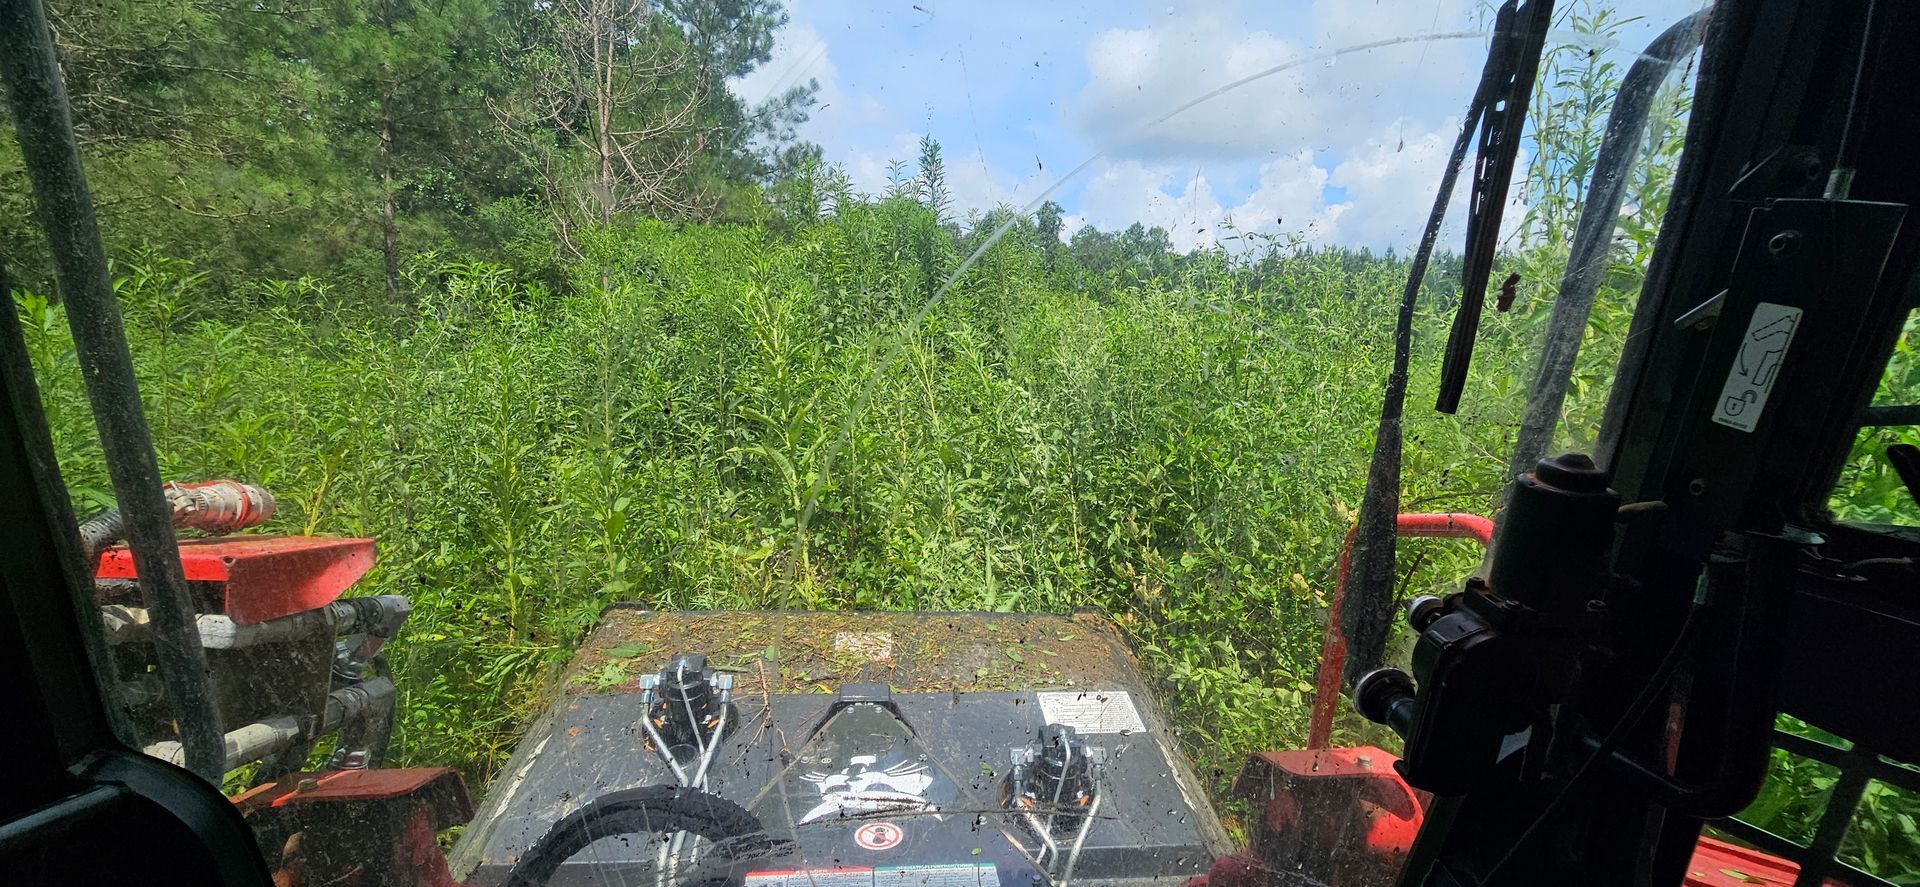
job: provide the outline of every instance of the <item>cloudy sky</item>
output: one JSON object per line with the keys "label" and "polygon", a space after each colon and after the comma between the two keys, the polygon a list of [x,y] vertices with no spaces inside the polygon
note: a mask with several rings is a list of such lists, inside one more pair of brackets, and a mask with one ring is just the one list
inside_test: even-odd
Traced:
{"label": "cloudy sky", "polygon": [[[883,0],[879,2],[787,1],[792,21],[779,33],[772,61],[730,86],[750,104],[810,78],[820,83],[819,105],[803,131],[868,194],[886,189],[890,161],[913,161],[919,136],[930,132],[943,146],[949,185],[961,214],[1003,203],[1025,206],[1047,191],[1067,209],[1069,229],[1087,224],[1114,231],[1136,220],[1166,227],[1183,250],[1231,236],[1225,225],[1302,235],[1312,242],[1403,249],[1416,239],[1486,49],[1482,37],[1419,38],[1484,31],[1490,16],[1481,0],[1179,0],[1080,3],[1063,0]],[[1619,45],[1636,49],[1697,4],[1689,0],[1621,0],[1607,4],[1640,19],[1623,30]],[[1150,126],[1169,111],[1235,80],[1302,58],[1309,60]],[[1386,41],[1392,44],[1328,57],[1337,49]],[[1062,182],[1068,171],[1097,154],[1086,170]]]}

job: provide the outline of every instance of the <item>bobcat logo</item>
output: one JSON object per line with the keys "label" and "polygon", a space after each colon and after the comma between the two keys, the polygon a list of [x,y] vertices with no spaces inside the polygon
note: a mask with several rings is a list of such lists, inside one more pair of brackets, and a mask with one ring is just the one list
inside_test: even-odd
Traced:
{"label": "bobcat logo", "polygon": [[836,814],[843,817],[910,812],[937,812],[938,807],[925,797],[934,780],[928,767],[921,763],[902,761],[884,769],[876,769],[879,757],[871,755],[852,756],[847,768],[837,773],[811,772],[800,778],[818,787],[823,799],[800,819],[800,824],[806,824]]}

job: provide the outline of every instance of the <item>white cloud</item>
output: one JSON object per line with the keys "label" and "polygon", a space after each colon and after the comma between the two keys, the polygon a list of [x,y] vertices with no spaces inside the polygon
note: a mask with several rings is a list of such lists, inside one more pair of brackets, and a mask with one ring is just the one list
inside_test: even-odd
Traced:
{"label": "white cloud", "polygon": [[[1405,252],[1415,246],[1423,230],[1458,124],[1453,121],[1436,130],[1418,130],[1398,124],[1375,134],[1329,170],[1304,147],[1259,164],[1256,187],[1241,201],[1223,201],[1204,174],[1183,174],[1178,166],[1126,160],[1098,164],[1084,189],[1078,211],[1065,219],[1069,232],[1087,224],[1109,231],[1122,229],[1134,221],[1166,228],[1176,247],[1183,250],[1225,242],[1233,230],[1294,235],[1309,245],[1339,245]],[[1468,184],[1464,174],[1456,186],[1443,236],[1449,243],[1463,232]],[[1516,199],[1525,189],[1516,181],[1502,231],[1511,234],[1525,208]]]}
{"label": "white cloud", "polygon": [[726,87],[750,109],[795,87],[812,82],[818,85],[809,123],[803,127],[803,137],[821,142],[828,151],[828,161],[841,160],[837,153],[846,146],[838,136],[860,126],[895,123],[893,110],[867,91],[846,92],[841,85],[841,75],[824,38],[812,25],[794,18],[776,33],[769,60],[740,77],[728,80]]}
{"label": "white cloud", "polygon": [[1260,165],[1258,186],[1242,201],[1226,206],[1203,171],[1187,175],[1172,166],[1155,166],[1129,160],[1104,163],[1097,168],[1082,194],[1081,211],[1072,218],[1073,230],[1087,223],[1104,230],[1119,230],[1135,222],[1165,228],[1175,247],[1183,251],[1220,244],[1230,237],[1229,219],[1234,230],[1297,233],[1311,243],[1336,242],[1339,218],[1346,208],[1326,206],[1324,192],[1331,174],[1314,162],[1311,152],[1303,150]]}
{"label": "white cloud", "polygon": [[1341,233],[1339,220],[1349,207],[1345,205],[1326,206],[1325,190],[1331,179],[1329,171],[1316,164],[1312,152],[1303,148],[1291,155],[1280,157],[1261,165],[1256,189],[1229,213],[1236,227],[1245,230],[1294,232],[1314,244],[1339,242]]}
{"label": "white cloud", "polygon": [[837,160],[842,166],[854,191],[871,196],[885,195],[891,184],[893,164],[906,163],[903,174],[910,177],[915,173],[913,165],[918,153],[918,135],[899,131],[887,142],[875,148],[854,148]]}
{"label": "white cloud", "polygon": [[[1420,234],[1468,93],[1478,74],[1484,41],[1418,42],[1318,61],[1258,80],[1132,138],[1140,124],[1223,84],[1334,47],[1478,28],[1481,13],[1475,0],[1311,0],[1285,10],[1234,0],[1178,0],[1166,12],[1103,31],[1080,24],[1055,33],[1050,16],[1034,21],[1019,45],[973,41],[996,13],[934,37],[940,22],[907,24],[825,11],[809,21],[800,11],[777,38],[772,61],[730,87],[750,102],[811,77],[820,82],[820,109],[802,131],[844,168],[857,191],[884,194],[895,160],[912,176],[920,132],[931,129],[947,148],[946,173],[958,218],[1004,203],[1023,207],[1041,194],[1083,151],[1107,151],[1064,195],[1066,235],[1088,224],[1113,232],[1136,222],[1164,227],[1181,250],[1218,243],[1235,228],[1297,235],[1308,243],[1410,249]],[[1467,183],[1461,182],[1445,237],[1457,245]],[[1026,162],[1030,153],[1046,156],[1046,171]],[[1052,58],[1075,70],[1054,72]],[[1509,231],[1521,213],[1509,210]]]}
{"label": "white cloud", "polygon": [[[1206,3],[1139,28],[1105,30],[1091,37],[1085,51],[1088,78],[1068,118],[1083,136],[1125,158],[1148,160],[1242,158],[1296,145],[1337,152],[1387,121],[1404,115],[1428,121],[1458,110],[1478,68],[1479,40],[1420,42],[1410,39],[1437,30],[1457,30],[1471,24],[1465,0],[1386,0],[1364,4],[1343,0],[1317,0],[1306,13],[1298,37],[1245,28],[1235,4]],[[1340,48],[1406,37],[1408,43],[1298,65],[1248,83],[1153,126],[1150,122],[1209,91],[1274,68]]]}
{"label": "white cloud", "polygon": [[[1134,222],[1166,229],[1175,247],[1183,251],[1213,243],[1222,208],[1204,174],[1172,182],[1176,170],[1168,166],[1150,166],[1135,160],[1102,163],[1095,168],[1082,193],[1076,222],[1089,223],[1102,230],[1119,230]],[[1181,187],[1171,194],[1165,187],[1173,183]]]}
{"label": "white cloud", "polygon": [[[1346,243],[1379,249],[1391,245],[1404,251],[1416,245],[1427,221],[1453,142],[1457,136],[1457,120],[1442,129],[1402,134],[1398,129],[1368,140],[1334,168],[1330,182],[1348,193],[1341,240]],[[1450,207],[1446,231],[1465,230],[1459,226],[1464,214],[1469,170],[1464,168]]]}
{"label": "white cloud", "polygon": [[[987,163],[977,151],[962,155],[944,154],[943,165],[955,220],[964,223],[970,214],[983,213],[1003,204],[1023,209],[1038,198],[1055,179],[1032,173],[1023,177]],[[855,149],[841,162],[855,191],[873,196],[882,195],[888,190],[896,163],[900,165],[900,174],[909,177],[916,175],[919,150],[919,134],[899,131],[880,147],[873,149]]]}
{"label": "white cloud", "polygon": [[1037,199],[1052,182],[1053,178],[1035,174],[1020,177],[1008,171],[994,167],[977,150],[964,156],[948,156],[943,159],[949,190],[953,195],[955,214],[964,220],[970,213],[987,211],[1003,204],[1022,209]]}

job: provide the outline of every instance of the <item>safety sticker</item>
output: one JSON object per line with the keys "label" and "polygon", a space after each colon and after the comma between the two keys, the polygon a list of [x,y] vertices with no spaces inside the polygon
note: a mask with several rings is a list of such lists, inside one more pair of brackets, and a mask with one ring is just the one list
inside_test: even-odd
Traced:
{"label": "safety sticker", "polygon": [[892,823],[876,822],[862,825],[855,831],[854,840],[857,846],[869,850],[885,850],[898,846],[904,838],[904,829]]}
{"label": "safety sticker", "polygon": [[995,864],[940,864],[869,868],[847,868],[812,870],[751,872],[746,874],[743,887],[999,887],[1000,882]]}
{"label": "safety sticker", "polygon": [[1711,417],[1713,422],[1745,432],[1752,432],[1760,420],[1770,393],[1804,312],[1799,308],[1761,301],[1756,306]]}
{"label": "safety sticker", "polygon": [[1089,691],[1040,692],[1036,694],[1043,716],[1048,723],[1069,726],[1083,734],[1144,732],[1145,727],[1128,691]]}

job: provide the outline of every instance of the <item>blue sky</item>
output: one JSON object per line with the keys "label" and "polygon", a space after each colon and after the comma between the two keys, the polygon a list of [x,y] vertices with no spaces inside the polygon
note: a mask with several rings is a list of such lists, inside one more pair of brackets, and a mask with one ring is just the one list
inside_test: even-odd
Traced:
{"label": "blue sky", "polygon": [[[1354,45],[1434,34],[1484,31],[1490,14],[1479,0],[1189,0],[1109,3],[900,0],[872,3],[789,0],[790,23],[778,34],[773,60],[730,86],[750,103],[810,78],[820,83],[820,105],[802,131],[866,193],[885,189],[890,161],[912,161],[919,135],[930,132],[943,145],[950,188],[962,214],[1005,202],[1025,206],[1090,155],[1104,155],[1052,196],[1067,209],[1069,230],[1088,223],[1112,231],[1137,220],[1166,227],[1182,249],[1228,237],[1227,226],[1299,235],[1314,243],[1406,248],[1416,238],[1486,48],[1482,37],[1416,40],[1316,61],[1259,80],[1152,127],[1144,124],[1213,89],[1283,63]],[[1644,19],[1622,32],[1620,45],[1639,48],[1666,24],[1698,6],[1689,1],[1625,0],[1609,5]]]}

